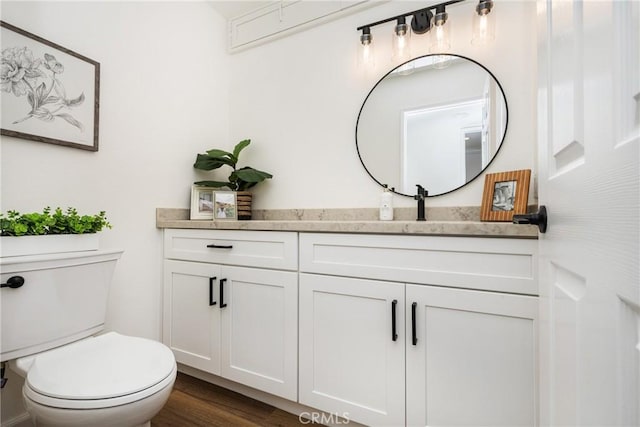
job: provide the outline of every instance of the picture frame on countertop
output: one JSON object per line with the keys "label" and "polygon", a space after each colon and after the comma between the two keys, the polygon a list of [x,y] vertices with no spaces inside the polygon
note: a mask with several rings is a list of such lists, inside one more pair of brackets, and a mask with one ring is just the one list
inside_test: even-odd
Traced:
{"label": "picture frame on countertop", "polygon": [[98,152],[99,133],[100,64],[96,61],[0,20],[0,35],[2,55],[2,88],[3,94],[1,104],[2,113],[0,131],[1,135]]}
{"label": "picture frame on countertop", "polygon": [[526,213],[528,201],[531,170],[520,170],[488,174],[485,177],[485,181],[480,216],[481,221],[506,222],[511,222],[514,215]]}
{"label": "picture frame on countertop", "polygon": [[214,221],[225,220],[237,220],[237,194],[233,191],[213,191],[214,203],[213,202],[214,209]]}
{"label": "picture frame on countertop", "polygon": [[214,215],[213,194],[214,191],[212,187],[192,185],[191,192],[191,199],[190,220],[213,220]]}

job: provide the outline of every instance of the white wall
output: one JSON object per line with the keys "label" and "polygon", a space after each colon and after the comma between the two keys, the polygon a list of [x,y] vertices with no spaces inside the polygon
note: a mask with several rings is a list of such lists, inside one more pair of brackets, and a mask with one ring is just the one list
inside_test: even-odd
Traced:
{"label": "white wall", "polygon": [[[231,137],[235,142],[250,136],[255,144],[246,151],[246,163],[273,173],[274,179],[258,187],[254,201],[256,208],[338,208],[377,207],[381,189],[366,173],[360,164],[355,145],[355,123],[362,103],[372,86],[392,67],[389,41],[393,23],[372,28],[378,67],[373,73],[366,75],[357,70],[355,60],[359,34],[355,27],[425,6],[422,2],[392,1],[242,52],[232,54],[231,99]],[[472,14],[476,2],[466,2],[447,8],[453,33],[452,52],[472,58],[486,66],[502,84],[506,93],[510,116],[505,145],[487,172],[494,172],[529,168],[535,170],[535,2],[529,1],[497,2],[492,13],[496,13],[497,23],[496,42],[488,47],[470,46]],[[481,205],[484,178],[479,178],[463,189],[427,200],[427,206]],[[425,36],[413,37],[414,46],[421,43],[425,46],[414,50],[414,56],[428,53]],[[411,198],[395,196],[395,206],[414,206]]]}
{"label": "white wall", "polygon": [[[2,20],[89,57],[101,63],[100,150],[94,153],[76,149],[7,137],[1,138],[1,210],[15,209],[24,212],[39,210],[46,206],[76,206],[81,212],[94,213],[105,209],[114,229],[101,233],[101,246],[105,248],[122,248],[125,252],[117,266],[110,298],[107,327],[128,334],[160,339],[162,271],[161,232],[155,228],[155,208],[160,207],[189,207],[190,184],[197,179],[192,166],[196,153],[228,139],[229,63],[225,45],[226,23],[207,3],[179,2],[9,2],[2,0]],[[14,393],[6,393],[2,391],[2,422],[16,414]]]}
{"label": "white wall", "polygon": [[[192,171],[195,154],[214,147],[229,148],[244,137],[253,139],[241,162],[273,173],[275,178],[258,187],[254,199],[256,209],[376,207],[381,189],[367,176],[357,156],[354,137],[357,114],[369,90],[394,64],[386,61],[392,24],[374,28],[379,68],[367,76],[356,71],[357,26],[420,7],[424,3],[393,1],[234,55],[225,54],[226,22],[211,8],[203,2],[2,2],[1,19],[101,62],[100,151],[96,153],[7,137],[0,141],[1,183],[0,210],[33,211],[47,206],[75,206],[85,213],[106,210],[115,229],[101,233],[101,247],[126,250],[116,269],[110,300],[107,327],[128,334],[160,339],[162,265],[161,260],[161,232],[155,228],[155,207],[188,207],[190,183],[207,175]],[[504,86],[509,104],[509,125],[505,145],[488,172],[535,167],[535,1],[497,2],[497,43],[486,49],[469,45],[473,1],[448,8],[454,32],[453,52],[473,58],[488,67]],[[429,206],[479,205],[482,197],[482,179],[456,192],[427,200]],[[2,422],[17,413],[18,387],[2,393]],[[395,197],[395,206],[414,206],[412,199]],[[424,48],[414,50],[414,56],[428,53]]]}

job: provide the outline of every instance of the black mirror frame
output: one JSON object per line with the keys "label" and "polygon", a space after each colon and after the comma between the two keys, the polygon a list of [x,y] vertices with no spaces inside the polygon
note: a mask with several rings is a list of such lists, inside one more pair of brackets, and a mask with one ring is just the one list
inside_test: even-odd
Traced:
{"label": "black mirror frame", "polygon": [[[509,109],[506,94],[500,82],[490,70],[480,63],[470,58],[461,55],[449,53],[444,53],[440,54],[431,54],[419,56],[411,59],[397,66],[392,69],[379,79],[366,96],[359,111],[355,129],[355,134],[356,148],[360,162],[369,176],[379,185],[384,188],[387,183],[382,183],[376,179],[366,166],[363,160],[358,143],[358,126],[362,112],[367,101],[376,88],[386,77],[399,68],[414,60],[426,57],[443,55],[454,56],[474,63],[486,71],[493,79],[497,84],[503,96],[505,104],[506,116],[504,132],[498,148],[492,158],[482,170],[474,177],[463,184],[446,192],[437,194],[430,194],[425,197],[435,197],[451,193],[467,185],[475,180],[485,172],[498,155],[504,143],[508,131],[509,119]],[[399,192],[393,189],[393,193],[403,196],[412,198],[415,196]]]}

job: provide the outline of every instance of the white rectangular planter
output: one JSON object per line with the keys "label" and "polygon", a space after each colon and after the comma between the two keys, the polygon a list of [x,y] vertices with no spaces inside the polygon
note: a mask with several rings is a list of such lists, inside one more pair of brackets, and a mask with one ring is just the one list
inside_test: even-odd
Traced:
{"label": "white rectangular planter", "polygon": [[96,232],[91,234],[70,234],[52,235],[30,236],[4,236],[0,237],[0,257],[6,257],[58,253],[98,250],[98,236]]}

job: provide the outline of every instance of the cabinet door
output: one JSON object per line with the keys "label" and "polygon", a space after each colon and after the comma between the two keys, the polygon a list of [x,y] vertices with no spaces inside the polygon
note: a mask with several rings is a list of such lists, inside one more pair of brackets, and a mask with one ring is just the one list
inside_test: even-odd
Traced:
{"label": "cabinet door", "polygon": [[165,260],[164,269],[163,335],[163,343],[172,349],[178,362],[218,375],[220,371],[220,311],[218,307],[218,279],[220,275],[220,267],[216,265],[199,263]]}
{"label": "cabinet door", "polygon": [[[405,418],[404,379],[405,375],[403,315],[404,311],[404,285],[378,281],[308,274],[300,274],[300,296],[299,399],[300,403],[368,425],[403,425]],[[395,331],[397,336],[393,336],[392,310],[394,305],[396,314]]]}
{"label": "cabinet door", "polygon": [[[415,285],[406,285],[407,320],[407,426],[450,426],[457,425],[510,426],[531,426],[537,424],[537,383],[536,378],[537,298],[532,297]],[[413,341],[414,329],[417,342]]]}
{"label": "cabinet door", "polygon": [[295,401],[297,397],[297,274],[292,272],[223,266],[220,302],[222,351],[221,358],[221,375],[234,381]]}

